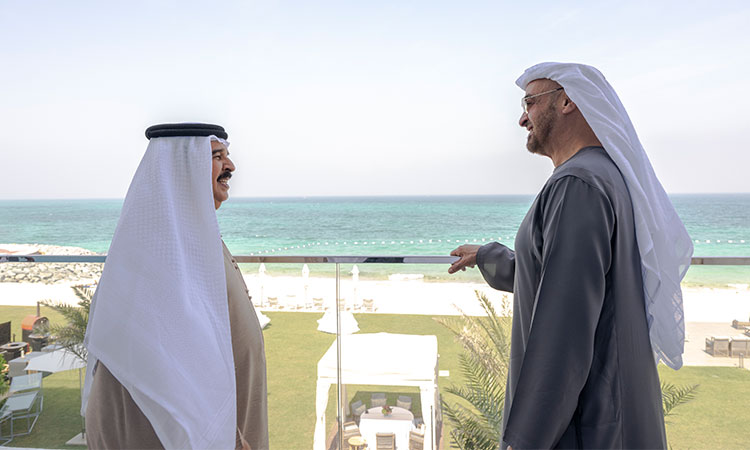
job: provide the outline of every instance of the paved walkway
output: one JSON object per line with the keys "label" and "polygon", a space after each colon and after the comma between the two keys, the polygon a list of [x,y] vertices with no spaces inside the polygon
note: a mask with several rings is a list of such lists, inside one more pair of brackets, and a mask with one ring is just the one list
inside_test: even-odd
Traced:
{"label": "paved walkway", "polygon": [[[704,322],[690,322],[686,324],[686,336],[685,351],[683,357],[684,366],[716,366],[739,367],[739,357],[714,357],[705,351],[705,339],[711,336],[744,336],[741,330],[735,329],[728,323],[724,322],[720,323]],[[750,355],[744,360],[744,368],[750,370]]]}

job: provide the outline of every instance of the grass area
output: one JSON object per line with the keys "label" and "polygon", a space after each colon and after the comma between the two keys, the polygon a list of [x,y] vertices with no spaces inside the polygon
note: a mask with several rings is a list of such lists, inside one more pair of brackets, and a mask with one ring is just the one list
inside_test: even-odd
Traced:
{"label": "grass area", "polygon": [[677,385],[700,384],[694,400],[675,409],[674,414],[666,418],[668,443],[673,449],[747,449],[750,444],[750,377],[750,370],[727,367],[684,367],[677,372],[660,364],[659,369],[660,378],[664,381]]}
{"label": "grass area", "polygon": [[[319,313],[291,312],[268,312],[272,324],[264,331],[268,367],[269,419],[271,446],[275,449],[307,449],[311,448],[315,419],[315,396],[317,363],[334,340],[334,336],[316,331]],[[750,414],[746,406],[750,403],[750,371],[732,368],[687,367],[676,372],[660,366],[662,380],[677,384],[701,384],[696,399],[676,409],[676,415],[668,418],[667,431],[670,445],[675,449],[746,448],[750,438],[750,429],[747,425]],[[31,436],[17,438],[9,445],[23,447],[66,448],[63,443],[80,431],[78,376],[76,370],[49,376],[44,381],[45,403],[43,413]],[[433,334],[437,336],[440,356],[440,370],[450,370],[450,377],[439,378],[441,392],[450,382],[461,383],[458,368],[459,346],[454,342],[451,334],[429,316],[361,314],[356,316],[362,333],[381,332],[416,334]],[[399,393],[411,393],[414,397],[414,409],[419,412],[418,392],[416,388],[380,386],[347,386],[347,400],[359,399],[368,403],[371,392],[386,392],[392,404]],[[0,307],[0,320],[19,320],[27,314],[34,313],[34,308]],[[331,388],[327,413],[329,431],[335,419],[335,389]],[[43,314],[54,320],[52,314],[43,310]]]}

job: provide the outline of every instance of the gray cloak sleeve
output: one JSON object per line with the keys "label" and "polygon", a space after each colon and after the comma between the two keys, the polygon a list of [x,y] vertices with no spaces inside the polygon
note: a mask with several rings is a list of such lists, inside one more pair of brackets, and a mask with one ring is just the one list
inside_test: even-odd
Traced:
{"label": "gray cloak sleeve", "polygon": [[513,292],[515,267],[515,253],[507,247],[497,242],[493,242],[480,247],[477,256],[477,266],[488,284],[495,289],[509,292]]}

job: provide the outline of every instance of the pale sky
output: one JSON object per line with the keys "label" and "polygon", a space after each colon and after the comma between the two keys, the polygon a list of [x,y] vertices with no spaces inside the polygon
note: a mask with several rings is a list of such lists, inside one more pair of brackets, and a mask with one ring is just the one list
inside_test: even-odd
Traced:
{"label": "pale sky", "polygon": [[529,66],[542,61],[581,62],[599,67],[618,93],[667,192],[750,192],[750,148],[746,137],[750,129],[750,87],[750,4],[745,1],[549,2],[337,1],[126,1],[0,1],[0,167],[2,171],[0,198],[123,198],[147,144],[143,130],[154,123],[196,121],[221,124],[227,129],[237,170],[229,194],[237,197],[367,195],[534,194],[553,170],[549,159],[529,154],[524,147],[526,131],[517,126],[522,92],[513,82]]}

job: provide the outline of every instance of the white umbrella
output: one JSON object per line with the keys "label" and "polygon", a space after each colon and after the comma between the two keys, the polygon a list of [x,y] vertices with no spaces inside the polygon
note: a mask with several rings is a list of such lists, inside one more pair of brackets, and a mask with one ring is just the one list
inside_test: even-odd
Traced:
{"label": "white umbrella", "polygon": [[353,296],[352,301],[353,305],[359,305],[358,296],[357,294],[359,278],[359,274],[360,272],[357,265],[354,265],[351,272],[352,276],[353,292]]}
{"label": "white umbrella", "polygon": [[260,296],[260,305],[263,306],[264,304],[264,282],[266,270],[265,264],[261,263],[259,267],[259,274]]}
{"label": "white umbrella", "polygon": [[79,369],[86,367],[86,362],[82,360],[74,354],[69,352],[64,349],[60,349],[50,352],[44,352],[40,355],[31,359],[25,369],[28,371],[36,371],[53,373],[70,370]]}
{"label": "white umbrella", "polygon": [[304,303],[306,306],[309,302],[308,301],[309,297],[308,293],[309,289],[309,275],[310,271],[308,265],[304,264],[302,269],[302,273],[304,289]]}

